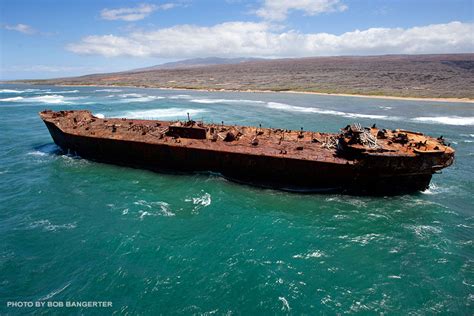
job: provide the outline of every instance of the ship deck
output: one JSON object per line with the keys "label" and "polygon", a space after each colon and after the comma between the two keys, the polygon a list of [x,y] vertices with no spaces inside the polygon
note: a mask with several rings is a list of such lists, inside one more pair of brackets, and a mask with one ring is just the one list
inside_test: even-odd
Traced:
{"label": "ship deck", "polygon": [[[65,133],[78,136],[166,145],[176,147],[189,147],[203,150],[266,156],[303,160],[314,160],[337,164],[354,164],[353,160],[337,156],[335,146],[331,146],[331,138],[338,134],[323,133],[308,131],[300,131],[255,127],[218,124],[205,124],[197,122],[190,122],[149,120],[118,118],[100,118],[93,116],[91,112],[82,110],[80,111],[62,111],[58,112],[46,111],[41,112],[42,119],[52,123]],[[448,151],[453,149],[447,146],[443,146],[439,140],[415,132],[401,131],[407,135],[408,145],[391,141],[400,131],[394,131],[384,131],[386,138],[377,140],[377,149],[372,150],[358,144],[352,146],[353,148],[366,151],[368,155],[413,157],[424,152],[429,153],[435,151]],[[200,130],[205,129],[205,139],[169,136],[169,129],[177,126],[182,127],[190,126]],[[369,132],[376,137],[379,130],[373,127]]]}

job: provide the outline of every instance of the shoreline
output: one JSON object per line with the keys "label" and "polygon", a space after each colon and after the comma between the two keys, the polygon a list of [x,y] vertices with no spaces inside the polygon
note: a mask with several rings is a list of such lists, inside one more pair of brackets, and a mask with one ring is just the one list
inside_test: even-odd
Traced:
{"label": "shoreline", "polygon": [[105,85],[77,85],[59,84],[58,86],[76,87],[87,86],[91,87],[128,88],[155,89],[161,90],[184,91],[216,92],[224,92],[247,93],[277,93],[300,94],[328,96],[353,97],[375,99],[395,100],[416,101],[437,102],[460,103],[474,103],[474,99],[464,98],[432,98],[410,97],[387,96],[367,95],[337,93],[312,92],[310,91],[296,91],[292,90],[284,91],[260,90],[250,90],[252,89],[244,90],[220,89],[205,89],[183,88],[155,87],[127,86]]}
{"label": "shoreline", "polygon": [[[159,87],[148,87],[128,85],[120,85],[82,84],[50,84],[55,86],[74,87],[91,87],[122,88],[158,89],[159,90],[186,91],[215,92],[253,93],[279,93],[315,95],[325,96],[352,97],[374,99],[392,100],[411,101],[439,102],[454,103],[470,103],[474,104],[474,99],[464,98],[435,98],[411,97],[387,96],[354,94],[340,93],[330,93],[306,91],[300,91],[290,90],[284,91],[262,90],[253,90],[249,89],[245,90],[223,89],[215,89],[211,88],[207,89],[201,88],[181,88]],[[29,84],[31,83],[20,82],[16,84]],[[31,84],[32,85],[42,85],[40,84]]]}

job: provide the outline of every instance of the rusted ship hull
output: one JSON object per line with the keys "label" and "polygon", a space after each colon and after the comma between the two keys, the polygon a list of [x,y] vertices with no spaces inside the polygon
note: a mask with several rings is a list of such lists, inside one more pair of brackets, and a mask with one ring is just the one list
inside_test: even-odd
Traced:
{"label": "rusted ship hull", "polygon": [[[340,192],[354,194],[375,194],[391,195],[419,191],[427,189],[436,167],[439,163],[435,161],[427,161],[427,157],[421,155],[416,157],[370,157],[362,161],[348,161],[344,164],[326,160],[295,159],[284,156],[271,156],[198,148],[190,146],[177,146],[166,143],[152,143],[134,140],[105,138],[66,132],[49,120],[44,121],[55,143],[65,151],[94,161],[157,171],[204,172],[216,172],[232,180],[259,186],[285,190],[305,192]],[[437,156],[428,159],[442,159]],[[444,163],[449,158],[442,158]]]}

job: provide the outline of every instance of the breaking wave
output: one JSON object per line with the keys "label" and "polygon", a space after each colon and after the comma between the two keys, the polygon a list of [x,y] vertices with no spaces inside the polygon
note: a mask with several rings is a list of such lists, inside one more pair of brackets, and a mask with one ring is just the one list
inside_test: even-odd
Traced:
{"label": "breaking wave", "polygon": [[170,99],[189,99],[192,97],[189,95],[176,95],[168,97]]}
{"label": "breaking wave", "polygon": [[242,104],[264,104],[267,102],[255,100],[237,99],[191,99],[190,102],[205,104],[214,104],[218,103],[235,104],[233,103]]}
{"label": "breaking wave", "polygon": [[122,102],[148,102],[159,99],[163,99],[166,97],[160,96],[155,96],[145,95],[134,93],[131,93],[127,94],[123,94],[119,96],[124,99],[122,100],[120,101]]}
{"label": "breaking wave", "polygon": [[[15,93],[17,94],[26,93],[38,91],[42,91],[39,89],[28,89],[24,90],[8,89],[0,89],[0,93]],[[47,90],[42,90],[45,91]]]}
{"label": "breaking wave", "polygon": [[474,125],[474,117],[470,117],[450,116],[442,116],[438,117],[419,117],[413,118],[413,121],[421,122],[426,123],[438,123],[448,125],[454,125],[461,126]]}
{"label": "breaking wave", "polygon": [[293,112],[312,113],[341,116],[352,118],[362,118],[377,119],[396,120],[400,118],[395,117],[391,117],[383,115],[360,114],[356,113],[349,113],[338,111],[330,110],[326,110],[314,107],[305,107],[295,106],[283,103],[273,102],[268,102],[267,105],[268,108],[287,111]]}
{"label": "breaking wave", "polygon": [[368,114],[350,113],[332,110],[327,110],[315,107],[307,107],[295,106],[283,103],[275,102],[268,102],[256,100],[236,99],[193,99],[189,101],[191,102],[205,104],[215,104],[219,103],[230,104],[257,104],[266,106],[268,108],[278,110],[293,112],[309,113],[313,113],[329,115],[342,116],[352,118],[382,119],[385,120],[399,120],[400,118],[391,116],[381,115]]}
{"label": "breaking wave", "polygon": [[77,93],[81,91],[78,90],[66,90],[62,91],[47,91],[43,93],[51,94],[55,94],[60,93],[64,94]]}
{"label": "breaking wave", "polygon": [[99,89],[95,90],[95,92],[122,92],[122,90],[118,89]]}
{"label": "breaking wave", "polygon": [[0,99],[0,101],[5,102],[33,102],[37,103],[56,104],[72,104],[71,100],[81,99],[77,97],[73,98],[67,98],[61,95],[58,95],[54,94],[52,95],[46,95],[31,97],[16,97]]}
{"label": "breaking wave", "polygon": [[171,118],[186,118],[188,112],[192,116],[206,112],[208,111],[204,109],[193,109],[171,108],[167,108],[163,109],[143,110],[129,111],[122,114],[123,117],[139,119],[150,119]]}
{"label": "breaking wave", "polygon": [[7,98],[0,99],[0,101],[5,102],[11,102],[22,101],[24,98],[20,96],[19,97],[15,97]]}

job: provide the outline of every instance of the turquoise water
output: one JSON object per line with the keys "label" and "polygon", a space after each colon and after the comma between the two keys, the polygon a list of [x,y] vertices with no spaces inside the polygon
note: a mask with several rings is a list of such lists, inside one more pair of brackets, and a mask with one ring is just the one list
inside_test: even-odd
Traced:
{"label": "turquoise water", "polygon": [[[216,93],[119,88],[0,85],[0,314],[56,313],[179,314],[326,314],[358,312],[365,313],[428,314],[436,312],[472,315],[474,308],[474,261],[473,242],[474,108],[473,104],[404,101],[275,93]],[[445,137],[457,151],[455,164],[434,177],[430,189],[419,194],[380,198],[337,195],[301,195],[250,187],[229,182],[216,175],[184,175],[162,174],[96,163],[61,154],[36,113],[44,109],[87,109],[102,115],[170,119],[184,119],[188,111],[193,118],[207,121],[336,132],[339,128],[353,122],[389,128],[403,128]],[[84,301],[111,301],[112,308],[52,308],[7,307],[11,301],[51,302]]]}

